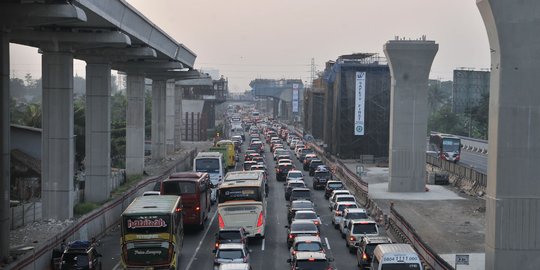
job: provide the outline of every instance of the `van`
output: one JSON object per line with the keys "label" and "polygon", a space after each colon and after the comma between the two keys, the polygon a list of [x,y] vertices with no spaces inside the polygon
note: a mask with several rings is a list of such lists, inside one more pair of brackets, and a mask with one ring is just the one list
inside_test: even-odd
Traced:
{"label": "van", "polygon": [[228,168],[234,168],[236,165],[236,155],[234,142],[230,140],[220,140],[222,141],[218,141],[216,144],[217,147],[227,147],[228,157],[227,155],[227,160],[225,160],[225,164],[226,163]]}
{"label": "van", "polygon": [[406,244],[379,244],[375,249],[373,259],[371,265],[371,269],[376,270],[388,269],[399,270],[423,270],[422,264],[420,259],[418,255],[414,249],[410,245]]}
{"label": "van", "polygon": [[222,152],[199,152],[197,156],[194,158],[193,165],[193,171],[198,172],[204,172],[208,173],[211,182],[213,187],[212,188],[211,199],[212,203],[215,203],[217,199],[217,186],[222,183],[225,175],[226,167]]}

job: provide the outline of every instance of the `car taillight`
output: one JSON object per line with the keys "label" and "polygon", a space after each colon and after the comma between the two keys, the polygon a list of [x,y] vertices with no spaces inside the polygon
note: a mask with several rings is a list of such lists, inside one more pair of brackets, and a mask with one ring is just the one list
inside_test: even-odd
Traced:
{"label": "car taillight", "polygon": [[314,221],[315,226],[316,225],[319,225],[319,221]]}
{"label": "car taillight", "polygon": [[263,225],[263,213],[261,212],[258,218],[257,223],[257,227],[259,227]]}
{"label": "car taillight", "polygon": [[92,269],[93,267],[93,265],[92,260],[89,260],[88,265],[89,269]]}
{"label": "car taillight", "polygon": [[216,242],[215,244],[215,248],[216,250],[219,246],[219,242]]}
{"label": "car taillight", "polygon": [[356,238],[353,236],[351,236],[350,239],[350,241],[356,241]]}
{"label": "car taillight", "polygon": [[289,239],[293,239],[294,237],[294,235],[293,234],[289,234]]}
{"label": "car taillight", "polygon": [[364,251],[362,254],[362,259],[365,261],[369,260],[368,259],[368,257],[366,253]]}
{"label": "car taillight", "polygon": [[222,217],[219,213],[218,215],[218,218],[219,228],[222,229],[226,226],[225,225]]}
{"label": "car taillight", "polygon": [[247,263],[247,257],[244,257],[243,260],[244,263]]}
{"label": "car taillight", "polygon": [[336,211],[336,216],[341,216],[342,214],[342,212],[340,211]]}
{"label": "car taillight", "polygon": [[292,253],[294,255],[296,255],[296,251],[294,249]]}
{"label": "car taillight", "polygon": [[197,206],[195,209],[195,211],[200,211],[200,206]]}

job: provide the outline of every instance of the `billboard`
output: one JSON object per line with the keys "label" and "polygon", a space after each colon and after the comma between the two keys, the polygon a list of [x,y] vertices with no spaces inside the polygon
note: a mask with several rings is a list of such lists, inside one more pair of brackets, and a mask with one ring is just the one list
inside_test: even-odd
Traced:
{"label": "billboard", "polygon": [[293,84],[292,99],[292,112],[294,113],[298,113],[299,111],[299,84]]}
{"label": "billboard", "polygon": [[355,107],[354,131],[354,135],[364,135],[365,126],[364,125],[365,98],[366,73],[367,72],[356,72],[356,84]]}

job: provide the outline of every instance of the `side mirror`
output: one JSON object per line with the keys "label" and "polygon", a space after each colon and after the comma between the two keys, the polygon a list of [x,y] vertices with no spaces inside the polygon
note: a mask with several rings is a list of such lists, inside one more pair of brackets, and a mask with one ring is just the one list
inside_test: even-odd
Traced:
{"label": "side mirror", "polygon": [[213,252],[211,253],[215,253],[214,254],[218,251],[215,249],[211,251]]}
{"label": "side mirror", "polygon": [[287,262],[290,263],[291,263],[291,259],[287,259]]}
{"label": "side mirror", "polygon": [[287,225],[283,226],[286,228],[289,228],[289,226]]}

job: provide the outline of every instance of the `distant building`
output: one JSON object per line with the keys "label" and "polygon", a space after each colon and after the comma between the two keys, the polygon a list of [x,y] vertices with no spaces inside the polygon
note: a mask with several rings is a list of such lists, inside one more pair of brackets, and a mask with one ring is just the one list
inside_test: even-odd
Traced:
{"label": "distant building", "polygon": [[452,104],[452,111],[455,113],[465,113],[471,108],[479,105],[483,95],[489,95],[490,81],[490,71],[480,71],[460,69],[454,70],[453,79]]}

